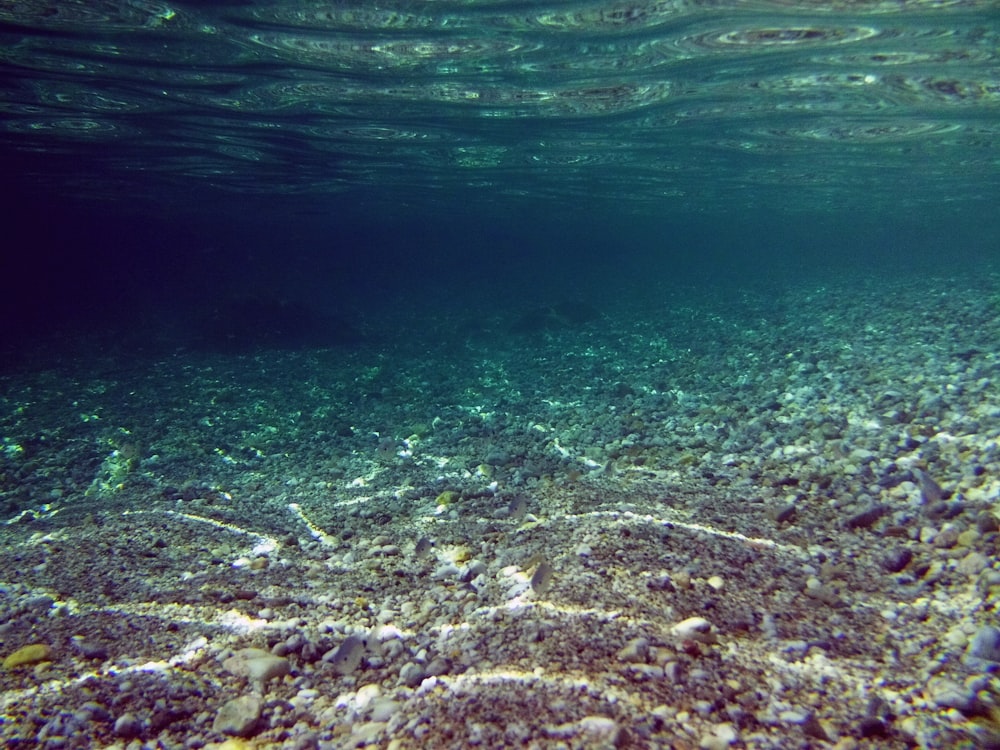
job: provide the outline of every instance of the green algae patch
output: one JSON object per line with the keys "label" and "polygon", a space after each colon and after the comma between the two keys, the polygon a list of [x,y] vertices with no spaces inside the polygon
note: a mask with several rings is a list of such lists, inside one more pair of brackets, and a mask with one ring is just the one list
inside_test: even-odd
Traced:
{"label": "green algae patch", "polygon": [[52,658],[52,649],[46,644],[31,644],[22,647],[9,655],[4,659],[2,665],[5,670],[10,670],[21,666],[33,664],[45,661],[50,661]]}
{"label": "green algae patch", "polygon": [[461,497],[459,492],[447,490],[440,493],[435,500],[435,504],[439,506],[448,506],[458,501]]}

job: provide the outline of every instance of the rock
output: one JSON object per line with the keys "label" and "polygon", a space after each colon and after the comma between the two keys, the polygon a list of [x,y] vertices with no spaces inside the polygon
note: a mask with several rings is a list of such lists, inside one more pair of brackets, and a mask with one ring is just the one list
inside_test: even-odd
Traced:
{"label": "rock", "polygon": [[837,608],[845,606],[845,602],[841,599],[833,589],[826,585],[820,584],[812,586],[807,586],[803,593],[809,597],[817,600],[831,607]]}
{"label": "rock", "polygon": [[2,665],[5,670],[13,669],[21,666],[33,664],[45,661],[51,661],[53,654],[52,649],[46,644],[31,644],[22,647],[7,656],[3,661]]}
{"label": "rock", "polygon": [[925,471],[921,469],[917,469],[915,473],[920,490],[922,503],[927,504],[935,503],[945,498],[946,494],[937,482]]}
{"label": "rock", "polygon": [[114,734],[119,737],[129,739],[137,737],[142,734],[143,728],[142,722],[133,713],[124,713],[115,721],[114,728]]}
{"label": "rock", "polygon": [[411,688],[419,686],[426,676],[422,668],[416,663],[411,662],[404,665],[400,670],[400,679],[404,685]]}
{"label": "rock", "polygon": [[699,748],[703,750],[724,750],[734,744],[738,741],[738,735],[732,724],[724,723],[715,727],[713,733],[702,737],[699,744]]}
{"label": "rock", "polygon": [[899,573],[909,565],[913,558],[913,553],[909,548],[901,547],[889,552],[883,560],[882,564],[885,570],[891,573]]}
{"label": "rock", "polygon": [[644,663],[647,659],[649,652],[649,642],[647,638],[638,637],[631,640],[619,651],[617,656],[620,661],[635,663]]}
{"label": "rock", "polygon": [[977,575],[987,568],[990,564],[990,560],[984,555],[974,551],[969,553],[958,562],[957,569],[964,574],[971,576]]}
{"label": "rock", "polygon": [[888,513],[889,509],[885,504],[875,504],[856,514],[847,519],[844,525],[848,530],[865,529],[869,528],[873,525],[881,518]]}
{"label": "rock", "polygon": [[676,636],[683,639],[692,640],[709,644],[717,643],[717,637],[710,622],[701,617],[692,617],[675,624],[671,628],[671,632]]}
{"label": "rock", "polygon": [[260,686],[274,678],[285,676],[290,673],[290,664],[287,659],[256,648],[246,648],[237,652],[223,662],[224,668],[234,674],[246,677],[254,683]]}
{"label": "rock", "polygon": [[980,628],[972,638],[968,646],[968,656],[977,659],[993,662],[1000,663],[1000,630],[992,626],[987,625]]}
{"label": "rock", "polygon": [[859,722],[858,727],[858,733],[863,738],[884,738],[887,734],[887,728],[884,722],[880,718],[874,717],[866,717]]}
{"label": "rock", "polygon": [[933,679],[928,685],[925,692],[929,700],[940,708],[952,708],[966,713],[973,710],[975,702],[975,694],[969,695],[962,685],[952,680],[940,679]]}
{"label": "rock", "polygon": [[809,712],[801,724],[804,735],[827,742],[830,742],[830,737],[819,720],[815,712]]}
{"label": "rock", "polygon": [[355,671],[360,665],[364,654],[365,648],[363,641],[356,636],[351,635],[336,649],[330,650],[323,656],[322,661],[330,663],[337,674],[348,675]]}
{"label": "rock", "polygon": [[214,720],[212,726],[213,731],[220,733],[238,737],[248,737],[254,734],[259,722],[263,705],[262,701],[259,697],[252,695],[244,695],[231,700],[226,703],[221,707]]}
{"label": "rock", "polygon": [[931,543],[934,547],[945,549],[954,547],[958,540],[960,532],[956,527],[946,526],[934,537]]}
{"label": "rock", "polygon": [[775,524],[782,524],[787,523],[793,520],[796,514],[796,506],[791,503],[784,505],[773,507],[768,510],[768,515]]}
{"label": "rock", "polygon": [[1000,524],[995,516],[991,512],[983,511],[976,516],[976,529],[982,534],[986,534],[1000,531]]}

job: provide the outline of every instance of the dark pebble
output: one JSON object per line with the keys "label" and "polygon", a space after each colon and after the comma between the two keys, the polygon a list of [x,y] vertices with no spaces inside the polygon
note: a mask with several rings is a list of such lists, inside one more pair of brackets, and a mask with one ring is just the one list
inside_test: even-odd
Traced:
{"label": "dark pebble", "polygon": [[84,640],[75,641],[75,648],[84,658],[89,659],[102,661],[108,659],[108,649],[104,646],[98,643]]}
{"label": "dark pebble", "polygon": [[862,738],[881,738],[886,736],[887,732],[886,726],[881,719],[874,717],[869,717],[862,720],[858,726],[858,732]]}
{"label": "dark pebble", "polygon": [[941,501],[930,504],[927,508],[926,514],[929,518],[936,519],[951,519],[956,517],[962,513],[964,508],[961,502],[949,502]]}
{"label": "dark pebble", "polygon": [[789,522],[795,517],[796,512],[796,508],[794,504],[787,504],[780,507],[775,508],[769,511],[769,514],[775,523],[782,524]]}
{"label": "dark pebble", "polygon": [[985,534],[992,533],[1000,530],[1000,524],[997,519],[992,513],[983,511],[976,517],[976,528],[980,533]]}
{"label": "dark pebble", "polygon": [[883,560],[883,566],[889,573],[899,573],[909,565],[913,558],[913,552],[908,548],[903,547],[890,551]]}
{"label": "dark pebble", "polygon": [[856,514],[848,519],[845,523],[846,529],[858,529],[869,528],[888,512],[888,507],[881,504],[876,504]]}

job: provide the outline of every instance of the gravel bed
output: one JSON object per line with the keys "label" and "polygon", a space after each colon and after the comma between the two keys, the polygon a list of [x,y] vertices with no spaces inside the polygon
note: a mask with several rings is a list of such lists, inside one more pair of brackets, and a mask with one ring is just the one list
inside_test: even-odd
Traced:
{"label": "gravel bed", "polygon": [[0,658],[1,740],[10,748],[467,748],[822,748],[1000,747],[1000,564],[1000,350],[1000,276],[985,274],[948,278],[902,274],[890,281],[856,277],[791,288],[663,289],[655,295],[593,303],[574,300],[485,312],[455,303],[427,311],[380,310],[364,319],[365,341],[331,349],[224,353],[185,348],[137,353],[101,338],[55,357],[51,349],[20,359],[0,379]]}

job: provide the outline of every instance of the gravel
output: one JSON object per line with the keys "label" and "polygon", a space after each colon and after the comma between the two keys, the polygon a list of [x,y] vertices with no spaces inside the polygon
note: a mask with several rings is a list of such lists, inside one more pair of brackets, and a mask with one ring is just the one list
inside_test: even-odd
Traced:
{"label": "gravel", "polygon": [[47,656],[0,670],[1,740],[11,746],[83,748],[141,743],[194,748],[238,736],[274,748],[537,747],[805,747],[818,741],[842,748],[954,747],[996,741],[998,643],[1000,455],[996,279],[899,275],[892,281],[827,279],[821,285],[743,291],[667,288],[656,298],[610,302],[599,320],[525,332],[521,311],[488,312],[448,305],[419,314],[388,309],[367,323],[382,335],[352,348],[227,355],[183,350],[159,357],[118,351],[70,360],[37,357],[3,376],[0,563],[0,657],[37,644]]}

